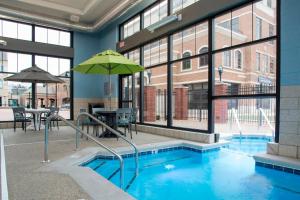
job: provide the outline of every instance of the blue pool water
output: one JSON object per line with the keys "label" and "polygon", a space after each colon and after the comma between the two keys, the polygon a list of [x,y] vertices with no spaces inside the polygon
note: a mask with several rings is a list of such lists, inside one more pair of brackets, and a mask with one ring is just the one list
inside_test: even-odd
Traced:
{"label": "blue pool water", "polygon": [[254,154],[266,152],[267,147],[267,143],[271,141],[271,138],[269,137],[248,136],[240,138],[239,136],[234,136],[229,140],[230,142],[228,146],[228,148],[235,151],[239,151],[244,153],[252,155]]}
{"label": "blue pool water", "polygon": [[[139,159],[140,163],[140,175],[134,179],[134,158],[125,158],[125,183],[126,191],[138,200],[197,200],[204,199],[213,200],[217,199],[228,200],[236,199],[241,200],[254,200],[275,199],[300,200],[300,176],[266,168],[256,166],[252,157],[225,149],[203,153],[196,152],[184,149],[170,151],[141,156]],[[119,164],[117,160],[110,160],[96,159],[86,164],[86,166],[91,168],[118,186],[119,172],[117,171]]]}

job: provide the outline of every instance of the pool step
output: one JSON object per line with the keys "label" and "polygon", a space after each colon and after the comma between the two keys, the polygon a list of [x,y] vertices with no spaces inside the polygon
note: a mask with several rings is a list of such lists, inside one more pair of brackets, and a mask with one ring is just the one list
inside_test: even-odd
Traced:
{"label": "pool step", "polygon": [[96,171],[98,169],[106,163],[104,160],[103,162],[99,162],[101,163],[99,164],[95,167],[92,169]]}
{"label": "pool step", "polygon": [[120,171],[120,168],[119,168],[115,170],[107,179],[110,180]]}
{"label": "pool step", "polygon": [[127,191],[130,187],[136,178],[136,175],[134,175],[130,180],[126,187],[125,186],[125,191]]}
{"label": "pool step", "polygon": [[[130,184],[133,182],[132,177],[135,176],[135,168],[131,166],[126,166],[125,164],[124,171],[124,184],[125,188]],[[109,180],[116,185],[119,186],[120,176],[120,169],[118,168],[119,169],[115,170],[113,174],[107,179]]]}
{"label": "pool step", "polygon": [[107,179],[111,176],[113,172],[115,172],[118,168],[119,170],[119,166],[117,162],[115,163],[106,162],[106,163],[102,165],[97,169],[95,171]]}

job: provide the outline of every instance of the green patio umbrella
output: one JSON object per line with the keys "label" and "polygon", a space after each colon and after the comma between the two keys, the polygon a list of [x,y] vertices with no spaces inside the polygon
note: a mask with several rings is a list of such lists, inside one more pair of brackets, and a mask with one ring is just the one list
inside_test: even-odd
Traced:
{"label": "green patio umbrella", "polygon": [[114,74],[133,74],[144,70],[144,67],[141,66],[135,63],[135,62],[112,50],[107,50],[97,54],[85,61],[73,68],[74,71],[79,72],[85,74],[105,74],[109,75],[109,91],[110,109],[111,107],[111,75]]}

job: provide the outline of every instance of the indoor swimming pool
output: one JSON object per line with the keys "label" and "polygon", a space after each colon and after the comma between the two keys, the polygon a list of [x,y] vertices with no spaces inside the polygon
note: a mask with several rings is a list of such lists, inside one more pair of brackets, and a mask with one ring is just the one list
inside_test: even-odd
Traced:
{"label": "indoor swimming pool", "polygon": [[[245,154],[241,154],[224,148],[206,151],[196,150],[189,147],[175,147],[164,150],[152,151],[145,153],[139,157],[140,166],[139,175],[135,177],[135,170],[134,157],[125,156],[124,160],[125,164],[124,176],[124,190],[137,199],[142,200],[164,200],[168,199],[177,200],[187,199],[191,200],[208,199],[251,199],[255,200],[264,199],[300,199],[300,190],[299,186],[300,178],[296,173],[300,174],[300,171],[295,170],[294,174],[267,168],[256,166],[252,157]],[[110,158],[102,157],[98,157],[84,164],[84,166],[92,169],[109,180],[117,186],[119,186],[119,161]]]}
{"label": "indoor swimming pool", "polygon": [[245,135],[240,137],[239,135],[235,135],[228,139],[229,143],[229,145],[227,146],[230,150],[237,151],[251,155],[253,155],[259,153],[265,153],[267,150],[267,143],[272,141],[272,138],[268,136],[256,135],[258,136]]}

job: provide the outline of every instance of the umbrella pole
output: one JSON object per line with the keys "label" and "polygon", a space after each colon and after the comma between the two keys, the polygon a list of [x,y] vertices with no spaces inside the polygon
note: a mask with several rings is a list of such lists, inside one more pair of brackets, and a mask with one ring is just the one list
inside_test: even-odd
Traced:
{"label": "umbrella pole", "polygon": [[110,106],[110,110],[112,110],[111,101],[111,95],[112,97],[111,90],[111,76],[109,73],[109,98]]}

